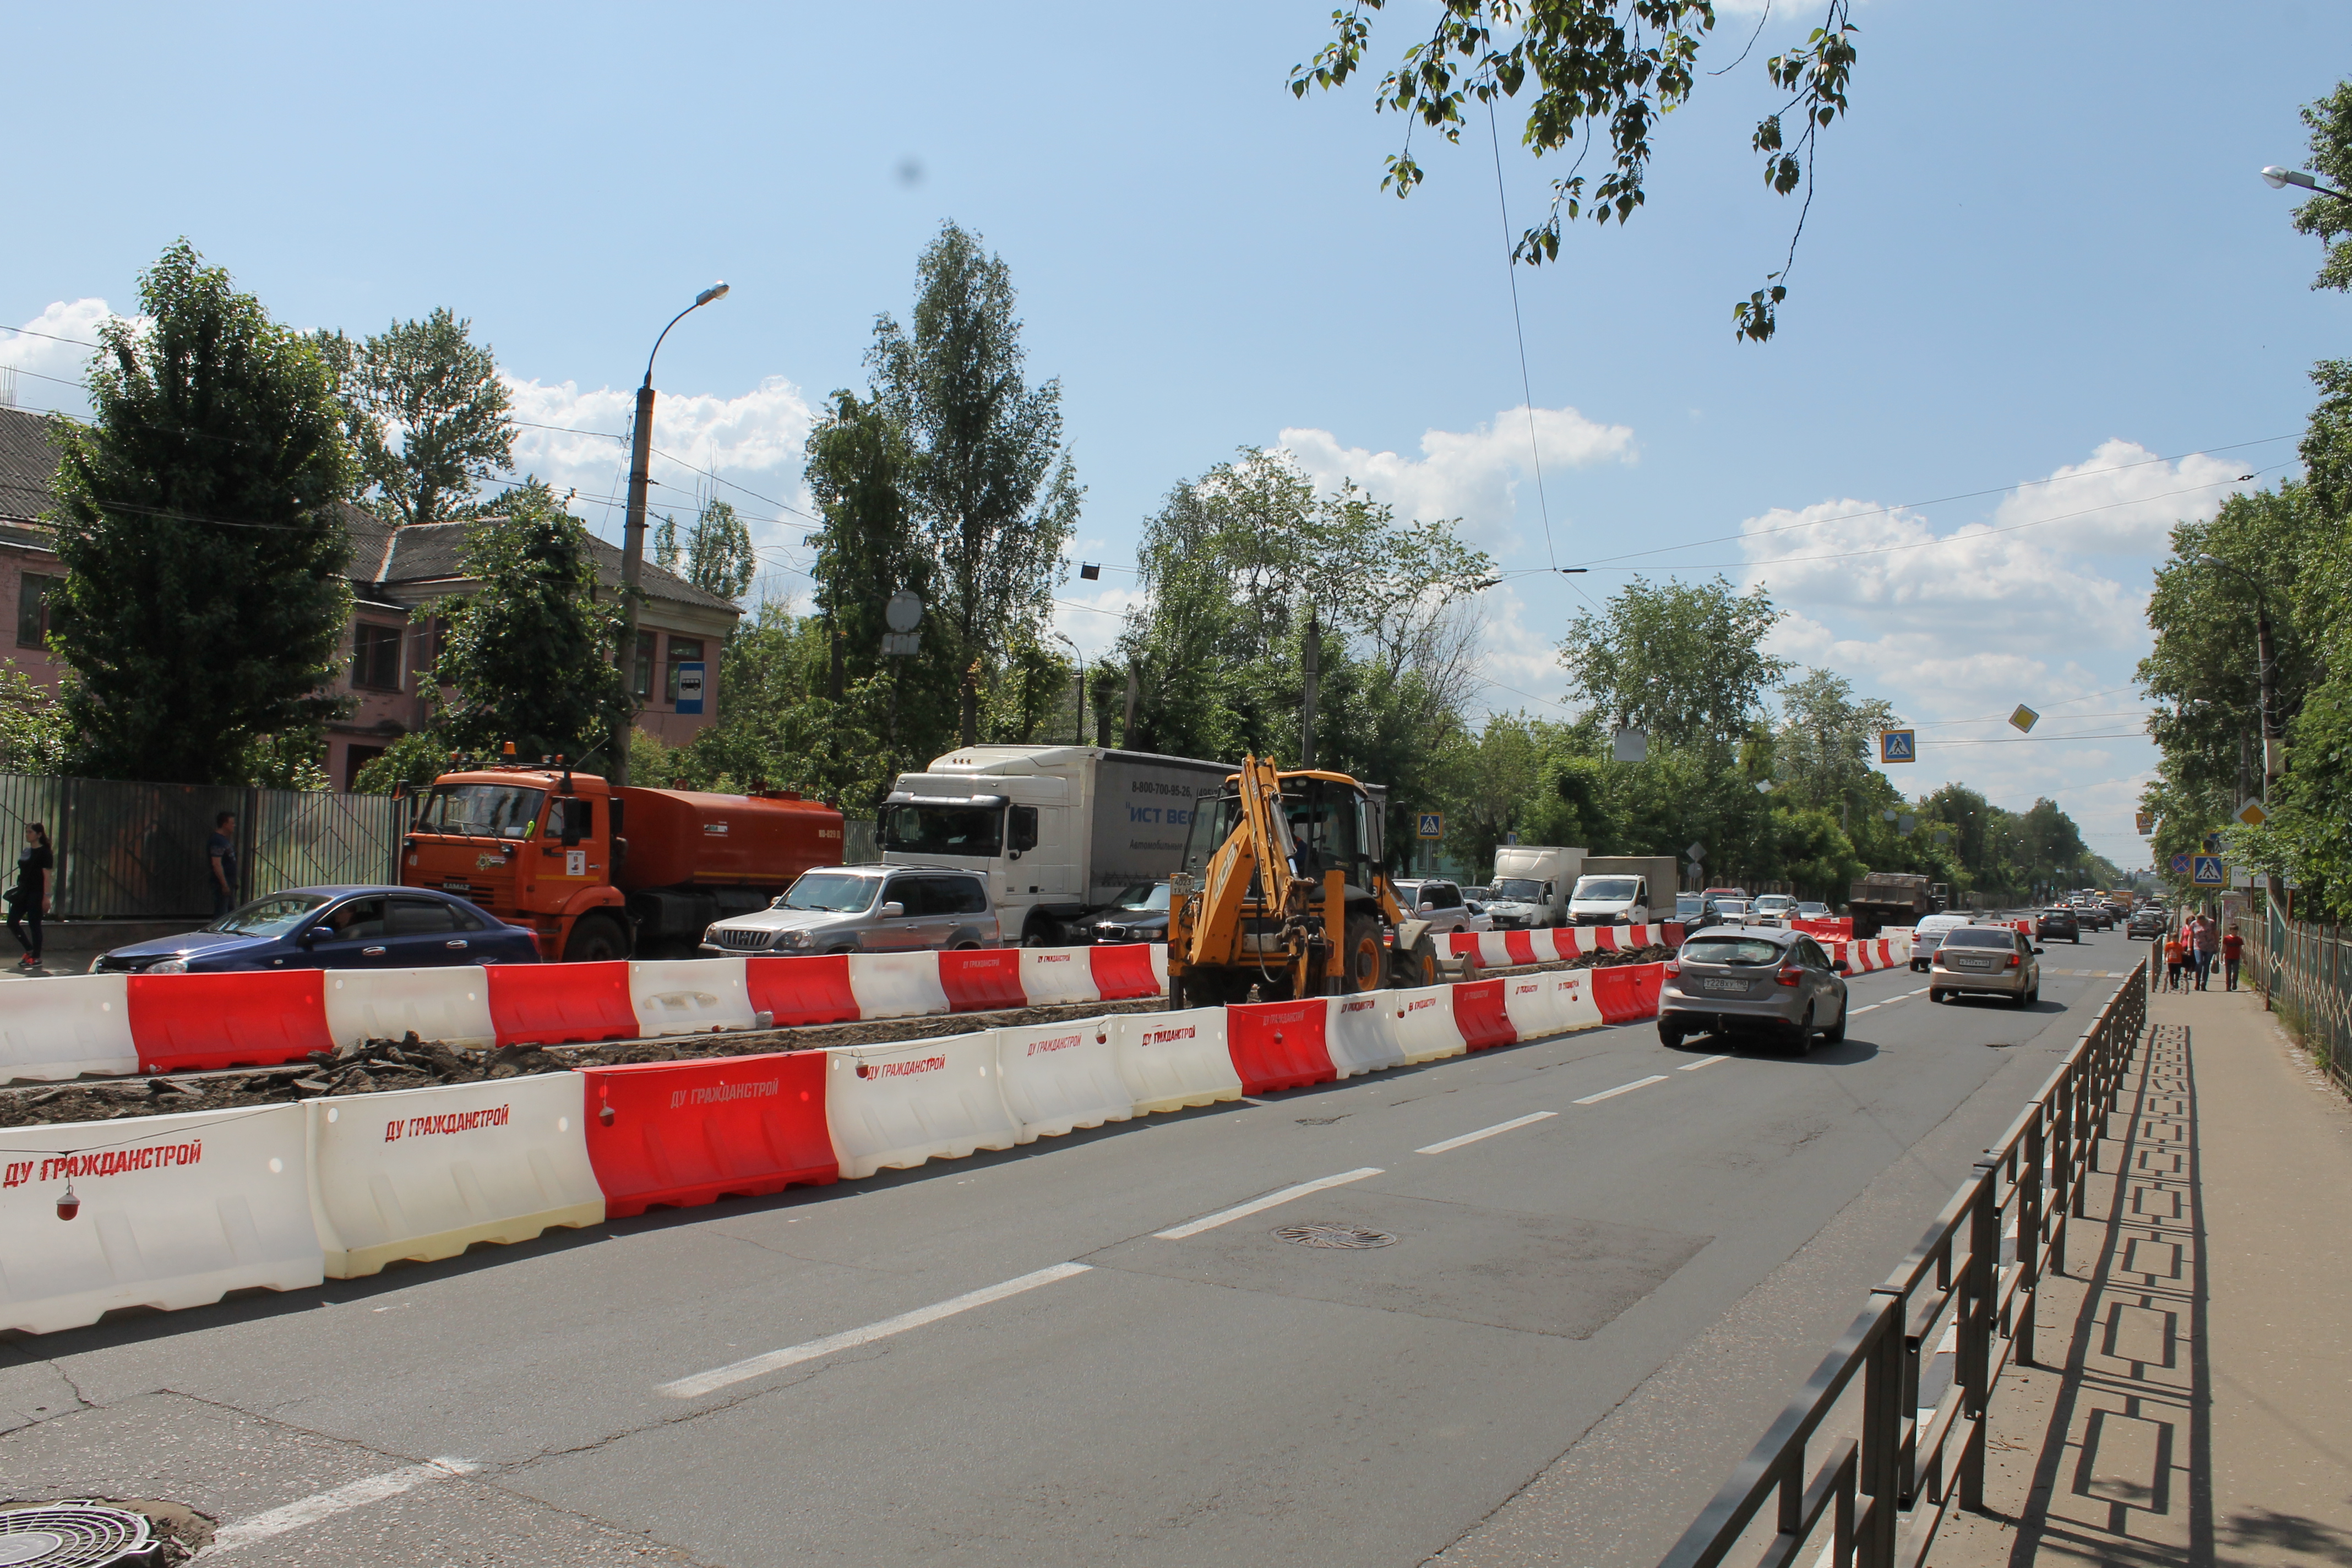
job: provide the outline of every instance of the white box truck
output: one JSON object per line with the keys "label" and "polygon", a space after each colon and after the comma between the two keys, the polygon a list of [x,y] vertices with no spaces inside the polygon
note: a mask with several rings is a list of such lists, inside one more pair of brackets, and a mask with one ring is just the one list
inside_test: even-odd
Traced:
{"label": "white box truck", "polygon": [[1577,925],[1637,924],[1675,920],[1679,882],[1679,864],[1673,856],[1660,857],[1586,857],[1570,899],[1569,921]]}
{"label": "white box truck", "polygon": [[1133,885],[1162,880],[1180,865],[1196,798],[1216,795],[1233,766],[1223,763],[1075,745],[991,745],[964,748],[937,758],[923,772],[899,774],[879,813],[878,837],[884,863],[950,866],[985,870],[1004,937],[1026,945],[1060,945],[1090,940],[1079,925]]}
{"label": "white box truck", "polygon": [[1517,845],[1502,845],[1496,847],[1491,896],[1485,906],[1497,930],[1551,928],[1568,924],[1569,899],[1588,852],[1580,847]]}

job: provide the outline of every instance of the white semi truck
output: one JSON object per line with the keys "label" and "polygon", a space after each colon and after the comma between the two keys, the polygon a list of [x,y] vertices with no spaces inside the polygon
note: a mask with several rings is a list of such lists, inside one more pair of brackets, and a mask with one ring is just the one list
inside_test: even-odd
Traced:
{"label": "white semi truck", "polygon": [[985,870],[1004,937],[1033,947],[1089,941],[1081,925],[1136,884],[1162,880],[1180,865],[1195,799],[1215,796],[1233,768],[1229,763],[1076,745],[988,745],[963,748],[933,760],[923,772],[899,774],[880,812],[878,837],[885,863],[938,865]]}
{"label": "white semi truck", "polygon": [[1486,908],[1497,930],[1550,928],[1568,924],[1569,898],[1588,854],[1584,847],[1504,845],[1496,847],[1494,874]]}

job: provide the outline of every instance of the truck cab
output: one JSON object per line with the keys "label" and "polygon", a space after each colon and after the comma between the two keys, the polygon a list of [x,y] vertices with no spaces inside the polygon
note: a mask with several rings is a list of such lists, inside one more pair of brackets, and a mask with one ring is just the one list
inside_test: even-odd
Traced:
{"label": "truck cab", "polygon": [[608,959],[626,956],[633,947],[622,894],[613,884],[614,845],[625,826],[614,822],[616,797],[604,778],[550,768],[499,767],[444,773],[422,796],[402,844],[399,877],[403,885],[436,888],[466,899],[499,918],[533,930],[542,959]]}
{"label": "truck cab", "polygon": [[1652,900],[1647,879],[1643,875],[1619,872],[1603,872],[1580,878],[1571,892],[1569,906],[1569,922],[1580,926],[1591,925],[1647,924],[1651,920]]}

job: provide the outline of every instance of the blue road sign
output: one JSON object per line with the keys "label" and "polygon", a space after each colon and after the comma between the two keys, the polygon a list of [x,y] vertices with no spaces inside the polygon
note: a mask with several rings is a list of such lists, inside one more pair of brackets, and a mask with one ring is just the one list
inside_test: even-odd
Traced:
{"label": "blue road sign", "polygon": [[704,713],[704,693],[707,665],[701,661],[686,661],[677,665],[676,712],[684,715],[698,715]]}
{"label": "blue road sign", "polygon": [[2226,868],[2221,856],[2200,855],[2194,858],[2191,881],[2194,886],[2226,886],[2228,881]]}
{"label": "blue road sign", "polygon": [[1916,731],[1908,729],[1882,731],[1879,737],[1882,763],[1911,763],[1916,761]]}
{"label": "blue road sign", "polygon": [[2168,870],[2172,875],[2182,876],[2189,874],[2192,868],[2192,857],[2185,852],[2178,852],[2169,857]]}
{"label": "blue road sign", "polygon": [[1423,812],[1418,814],[1418,838],[1425,840],[1442,839],[1444,832],[1444,819],[1442,812]]}

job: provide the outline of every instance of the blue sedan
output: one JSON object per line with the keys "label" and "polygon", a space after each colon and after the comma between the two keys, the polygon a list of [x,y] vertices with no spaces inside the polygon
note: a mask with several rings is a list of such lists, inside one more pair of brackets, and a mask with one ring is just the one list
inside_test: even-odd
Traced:
{"label": "blue sedan", "polygon": [[383,969],[540,962],[536,941],[530,930],[504,923],[463,900],[421,887],[330,886],[291,889],[251,901],[196,931],[131,944],[110,951],[92,962],[90,973],[171,973],[305,968]]}

